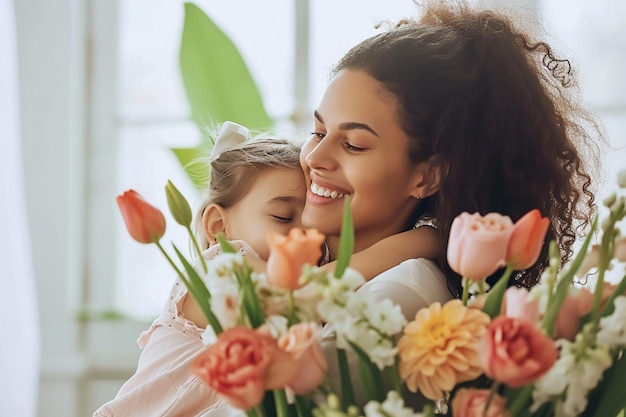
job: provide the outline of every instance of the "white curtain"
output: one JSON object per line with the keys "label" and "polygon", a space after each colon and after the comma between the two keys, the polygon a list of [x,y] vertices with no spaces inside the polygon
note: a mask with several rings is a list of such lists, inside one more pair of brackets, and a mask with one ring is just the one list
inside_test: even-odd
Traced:
{"label": "white curtain", "polygon": [[37,302],[27,220],[20,132],[18,88],[17,53],[14,0],[0,0],[0,78],[0,293],[2,298],[0,302],[0,396],[0,416],[23,417],[32,417],[36,416],[39,378],[39,342]]}

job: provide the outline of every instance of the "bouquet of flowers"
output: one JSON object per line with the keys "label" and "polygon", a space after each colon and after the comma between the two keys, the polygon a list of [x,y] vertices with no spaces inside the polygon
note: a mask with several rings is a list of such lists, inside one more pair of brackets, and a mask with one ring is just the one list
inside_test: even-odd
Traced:
{"label": "bouquet of flowers", "polygon": [[[601,225],[601,244],[590,245],[599,222],[596,218],[579,252],[564,269],[555,243],[550,245],[550,262],[537,285],[530,290],[506,286],[513,271],[527,269],[537,261],[550,222],[534,209],[514,224],[508,217],[493,213],[485,215],[463,213],[453,221],[447,255],[451,267],[464,278],[461,298],[423,308],[408,324],[397,305],[388,300],[372,300],[367,293],[355,290],[364,283],[362,276],[347,266],[353,247],[353,230],[347,198],[337,267],[333,274],[317,266],[324,236],[314,230],[293,229],[287,236],[269,235],[270,251],[266,273],[256,273],[223,237],[218,239],[224,253],[207,265],[193,237],[189,204],[171,182],[165,188],[173,218],[188,230],[198,256],[191,262],[174,246],[180,267],[160,244],[166,226],[163,214],[132,190],[117,198],[130,235],[140,242],[157,244],[210,322],[204,337],[208,346],[195,359],[192,371],[234,407],[252,417],[273,416],[389,416],[412,417],[444,414],[456,417],[545,416],[617,416],[626,406],[620,383],[626,374],[626,276],[610,284],[606,279],[607,271],[625,267],[626,239],[619,235],[619,223],[626,214],[626,197],[615,194],[603,202],[611,211]],[[321,342],[322,323],[333,326],[336,336],[335,348],[341,377],[334,385],[327,377],[328,366]],[[357,408],[349,372],[358,372],[367,403]],[[415,411],[403,402],[409,392],[418,392],[433,402]],[[597,279],[593,291],[574,283],[596,269]],[[505,271],[491,289],[484,280],[502,267]],[[347,354],[358,356],[359,369],[349,369]]]}

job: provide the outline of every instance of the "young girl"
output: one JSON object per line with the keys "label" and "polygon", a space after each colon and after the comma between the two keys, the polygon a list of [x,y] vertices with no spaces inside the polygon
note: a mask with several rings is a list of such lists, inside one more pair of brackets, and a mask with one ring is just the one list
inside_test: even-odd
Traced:
{"label": "young girl", "polygon": [[[200,206],[195,225],[199,240],[205,250],[202,257],[210,261],[221,251],[214,237],[222,232],[256,270],[263,271],[269,252],[266,237],[269,231],[285,234],[292,228],[301,226],[301,218],[306,191],[303,174],[299,164],[299,148],[286,140],[272,139],[250,139],[246,128],[227,121],[222,126],[210,159],[211,175],[208,196]],[[190,372],[190,363],[203,347],[202,334],[207,324],[206,319],[193,298],[189,296],[185,287],[178,279],[172,289],[163,312],[146,332],[142,333],[138,342],[143,349],[136,372],[122,387],[115,398],[98,409],[93,417],[130,416],[195,416],[224,405],[219,396]],[[353,256],[351,266],[368,278],[410,257],[436,257],[441,246],[438,235],[431,227],[425,226],[382,241],[368,250]]]}

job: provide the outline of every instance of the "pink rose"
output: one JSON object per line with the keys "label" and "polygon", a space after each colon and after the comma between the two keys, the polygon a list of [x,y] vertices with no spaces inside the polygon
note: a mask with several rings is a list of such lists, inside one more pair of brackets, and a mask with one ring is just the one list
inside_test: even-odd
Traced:
{"label": "pink rose", "polygon": [[224,398],[230,405],[243,410],[248,410],[258,405],[262,401],[265,391],[285,387],[293,378],[297,371],[297,366],[291,355],[278,347],[276,341],[266,331],[240,326],[225,331],[218,336],[217,342],[206,349],[195,358],[192,364],[192,371],[196,375]]}
{"label": "pink rose", "polygon": [[508,243],[513,227],[513,223],[509,217],[494,213],[490,213],[484,216],[477,213],[471,214],[464,212],[455,218],[451,227],[447,253],[447,257],[450,267],[461,276],[475,280],[483,280],[505,265]]}
{"label": "pink rose", "polygon": [[321,255],[321,246],[324,240],[325,236],[314,229],[309,229],[305,230],[297,228],[292,228],[287,236],[272,232],[268,234],[268,241],[270,248],[270,253],[268,258],[266,271],[267,279],[269,284],[281,288],[293,290],[297,289],[300,285],[298,281],[304,264],[316,265]]}
{"label": "pink rose", "polygon": [[328,365],[318,338],[320,329],[319,325],[313,322],[295,324],[290,327],[286,333],[278,339],[278,346],[282,349],[291,354],[297,365],[298,370],[292,381],[287,385],[295,394],[300,395],[307,394],[322,383],[326,375]]}
{"label": "pink rose", "polygon": [[[506,400],[495,393],[489,402],[489,397],[492,391],[484,389],[464,388],[457,391],[451,403],[453,417],[508,417],[509,413],[506,411],[505,404]],[[488,402],[489,406],[486,411],[485,408]]]}
{"label": "pink rose", "polygon": [[480,360],[486,375],[513,388],[516,388],[536,380],[551,368],[557,359],[557,350],[552,339],[545,335],[542,330],[530,322],[519,318],[503,316],[496,316],[488,326],[486,335],[483,337],[479,351]]}
{"label": "pink rose", "polygon": [[591,311],[593,302],[594,295],[590,291],[585,288],[576,289],[570,290],[562,304],[556,319],[554,337],[555,339],[564,338],[573,341],[580,328],[580,319]]}
{"label": "pink rose", "polygon": [[503,304],[504,316],[521,318],[534,323],[539,319],[539,304],[537,300],[528,300],[529,291],[524,288],[511,287],[506,290],[502,306]]}
{"label": "pink rose", "polygon": [[511,233],[507,249],[506,260],[507,265],[516,270],[521,270],[526,269],[535,264],[539,256],[550,222],[548,218],[541,217],[540,211],[536,209],[530,211],[516,222]]}

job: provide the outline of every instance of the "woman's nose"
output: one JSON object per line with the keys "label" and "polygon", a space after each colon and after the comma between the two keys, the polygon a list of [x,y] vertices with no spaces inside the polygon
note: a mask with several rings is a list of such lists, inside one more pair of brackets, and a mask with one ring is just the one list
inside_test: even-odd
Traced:
{"label": "woman's nose", "polygon": [[304,159],[307,166],[312,169],[320,169],[331,170],[335,169],[337,165],[334,152],[333,154],[333,145],[331,140],[327,136],[317,142],[314,138],[309,139],[305,144],[303,148],[305,155]]}

